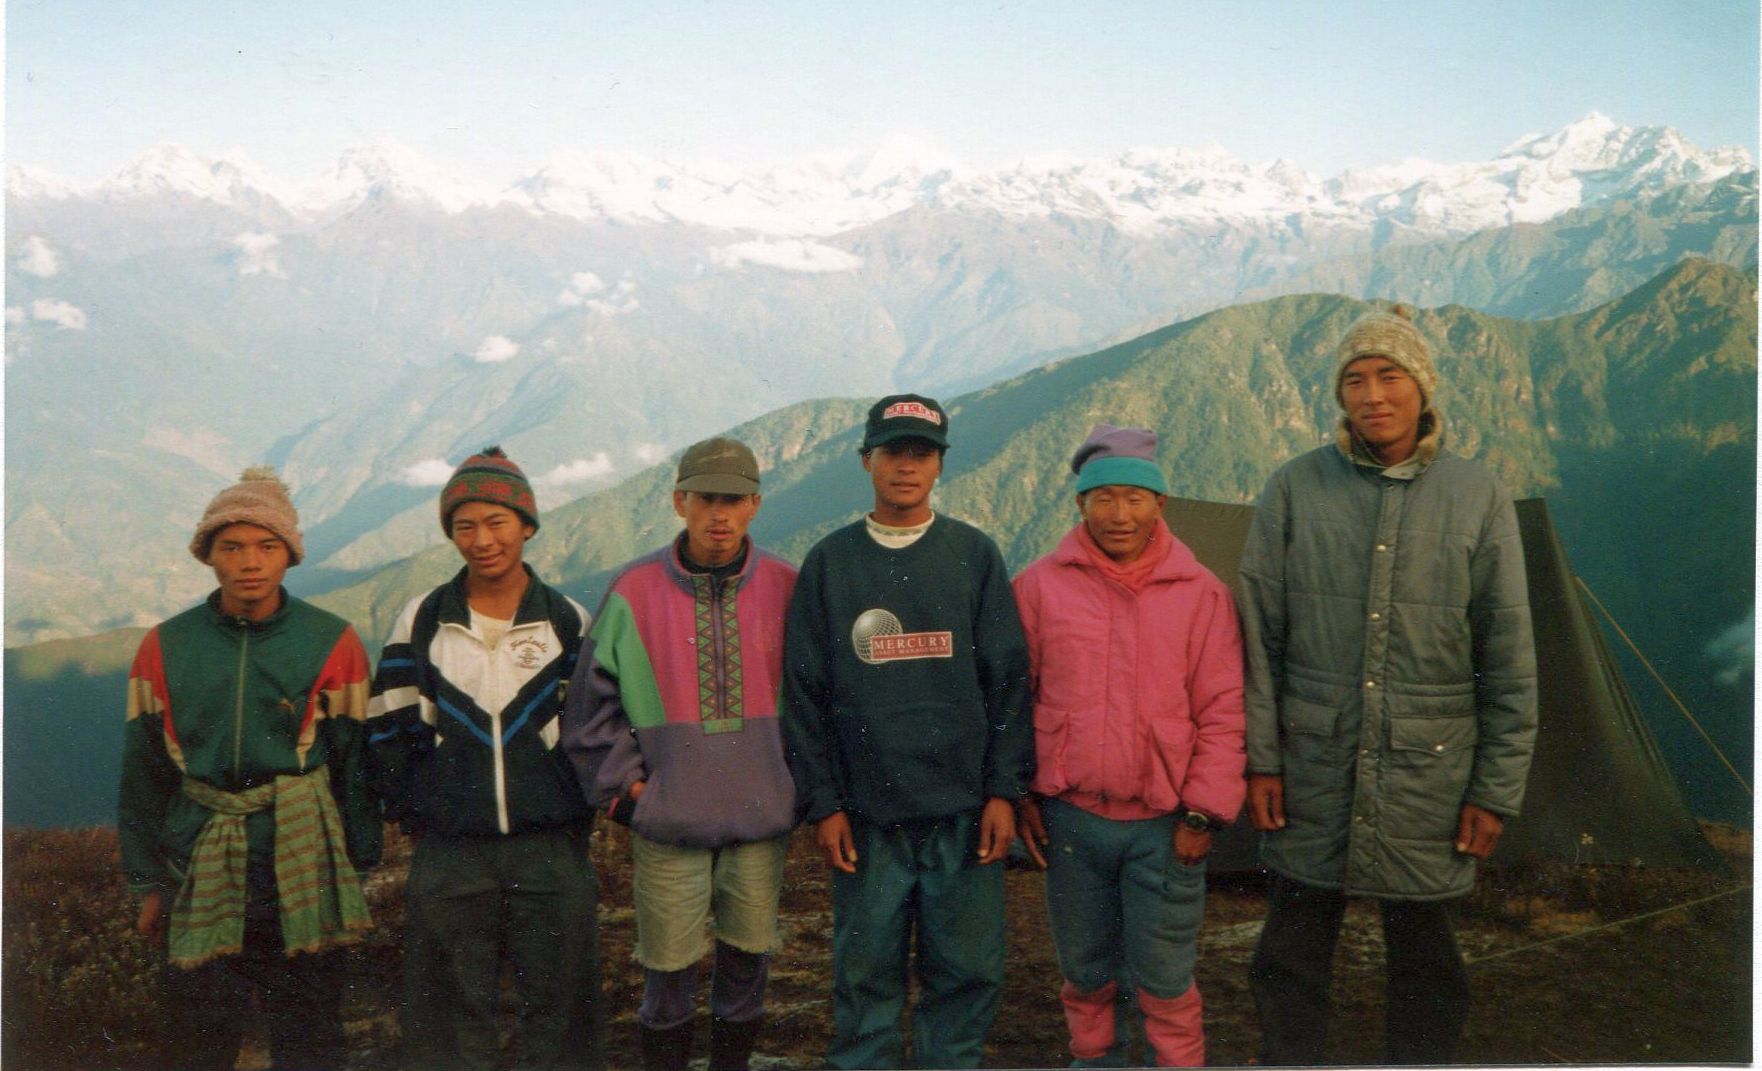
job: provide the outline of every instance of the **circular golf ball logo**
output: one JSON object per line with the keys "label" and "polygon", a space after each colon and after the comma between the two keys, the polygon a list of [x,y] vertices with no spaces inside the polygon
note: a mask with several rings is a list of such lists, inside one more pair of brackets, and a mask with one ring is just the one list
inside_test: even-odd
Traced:
{"label": "circular golf ball logo", "polygon": [[872,654],[871,640],[877,636],[900,635],[904,630],[897,617],[885,609],[875,608],[864,612],[857,617],[853,625],[851,636],[854,649],[859,659],[869,664],[881,664]]}

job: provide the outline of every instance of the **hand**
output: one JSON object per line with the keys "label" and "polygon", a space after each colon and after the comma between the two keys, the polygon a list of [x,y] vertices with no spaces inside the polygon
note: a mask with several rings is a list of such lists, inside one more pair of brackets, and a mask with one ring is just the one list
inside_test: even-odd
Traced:
{"label": "hand", "polygon": [[854,845],[854,838],[848,818],[844,812],[838,811],[816,823],[816,840],[820,848],[826,852],[829,865],[834,869],[847,873],[855,874],[858,855]]}
{"label": "hand", "polygon": [[135,926],[136,932],[144,937],[157,938],[163,933],[167,922],[167,917],[164,909],[162,893],[155,889],[144,898]]}
{"label": "hand", "polygon": [[980,841],[978,860],[982,866],[997,862],[1005,857],[1015,837],[1015,823],[1014,808],[1009,800],[998,797],[992,797],[986,800],[981,816]]}
{"label": "hand", "polygon": [[1462,807],[1460,822],[1455,844],[1455,851],[1485,860],[1492,854],[1502,833],[1504,822],[1498,815],[1473,804],[1466,804]]}
{"label": "hand", "polygon": [[1283,797],[1283,782],[1281,774],[1252,774],[1248,775],[1248,805],[1252,825],[1257,831],[1269,832],[1281,829],[1286,825]]}
{"label": "hand", "polygon": [[1196,865],[1204,861],[1211,849],[1212,835],[1209,830],[1196,830],[1181,823],[1177,823],[1174,835],[1174,851],[1181,863],[1190,866]]}
{"label": "hand", "polygon": [[1045,828],[1037,798],[1031,795],[1016,801],[1016,817],[1017,831],[1031,859],[1039,869],[1045,870],[1048,865],[1042,848],[1049,843],[1049,836]]}
{"label": "hand", "polygon": [[646,787],[646,780],[640,780],[633,783],[630,787],[628,794],[629,798],[634,802],[640,798]]}

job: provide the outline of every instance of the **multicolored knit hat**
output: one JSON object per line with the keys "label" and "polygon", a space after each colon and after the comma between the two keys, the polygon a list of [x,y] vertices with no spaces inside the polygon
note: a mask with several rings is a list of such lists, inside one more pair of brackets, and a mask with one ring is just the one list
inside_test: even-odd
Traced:
{"label": "multicolored knit hat", "polygon": [[1155,460],[1157,434],[1149,429],[1123,428],[1104,423],[1095,425],[1072,459],[1070,468],[1078,475],[1077,493],[1082,493],[1099,486],[1118,485],[1141,487],[1159,494],[1168,494],[1168,486],[1164,473]]}
{"label": "multicolored knit hat", "polygon": [[1396,304],[1388,312],[1376,311],[1361,317],[1349,329],[1339,346],[1334,381],[1336,400],[1344,404],[1341,395],[1342,381],[1348,366],[1360,359],[1373,356],[1384,357],[1393,362],[1413,378],[1421,391],[1421,411],[1429,410],[1438,381],[1429,346],[1412,321],[1412,310],[1404,304]]}
{"label": "multicolored knit hat", "polygon": [[514,511],[536,531],[539,525],[535,493],[523,472],[498,446],[492,445],[466,459],[454,472],[443,489],[439,501],[440,521],[444,533],[451,537],[450,519],[455,509],[466,502],[477,501],[504,506]]}
{"label": "multicolored knit hat", "polygon": [[198,560],[207,565],[214,537],[228,525],[240,523],[252,524],[272,532],[284,542],[288,548],[290,566],[299,564],[303,557],[303,542],[298,526],[298,517],[287,488],[270,466],[252,466],[243,472],[238,483],[220,492],[208,505],[189,546],[190,552]]}

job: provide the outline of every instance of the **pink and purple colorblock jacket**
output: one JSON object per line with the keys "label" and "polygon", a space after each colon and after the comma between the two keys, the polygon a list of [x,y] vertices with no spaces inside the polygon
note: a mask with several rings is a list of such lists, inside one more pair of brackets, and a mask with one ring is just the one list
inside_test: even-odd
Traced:
{"label": "pink and purple colorblock jacket", "polygon": [[632,828],[649,840],[694,847],[714,847],[781,836],[796,824],[795,788],[785,760],[777,714],[785,614],[798,572],[790,564],[750,544],[741,570],[720,580],[684,569],[675,543],[632,561],[613,581],[583,645],[565,703],[562,744],[574,764],[589,806],[600,808],[625,800],[634,782],[647,782],[628,819]]}
{"label": "pink and purple colorblock jacket", "polygon": [[1147,553],[1161,556],[1146,568],[1120,568],[1107,559],[1079,523],[1052,553],[1031,564],[1013,583],[1029,646],[1038,767],[1032,788],[1039,795],[1059,798],[1105,818],[1129,820],[1160,816],[1184,807],[1227,822],[1235,819],[1245,797],[1245,767],[1242,645],[1231,593],[1160,520]]}

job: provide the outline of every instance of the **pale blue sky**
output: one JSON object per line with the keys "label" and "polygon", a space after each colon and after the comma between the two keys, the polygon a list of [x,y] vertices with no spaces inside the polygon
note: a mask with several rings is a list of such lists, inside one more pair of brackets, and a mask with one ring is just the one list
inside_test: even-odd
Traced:
{"label": "pale blue sky", "polygon": [[1219,145],[1256,164],[1282,156],[1321,174],[1418,155],[1443,162],[1486,158],[1522,134],[1550,131],[1595,109],[1629,125],[1673,125],[1700,146],[1758,146],[1758,14],[1755,0],[1547,3],[995,3],[658,2],[381,0],[277,2],[11,0],[7,5],[7,159],[84,180],[99,179],[160,140],[212,154],[237,148],[285,180],[304,180],[330,167],[346,147],[396,140],[480,181],[508,182],[562,150],[628,150],[658,157],[756,163],[821,149],[867,148],[902,132],[979,167],[1044,152],[1108,155],[1131,147]]}

